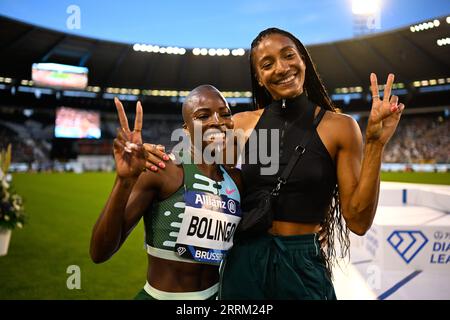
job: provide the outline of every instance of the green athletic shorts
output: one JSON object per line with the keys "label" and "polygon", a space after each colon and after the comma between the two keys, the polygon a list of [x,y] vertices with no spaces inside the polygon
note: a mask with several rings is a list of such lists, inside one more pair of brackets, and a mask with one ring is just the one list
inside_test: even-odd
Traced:
{"label": "green athletic shorts", "polygon": [[221,281],[219,291],[219,299],[240,299],[245,300],[256,299],[260,300],[267,299],[287,299],[326,300],[336,299],[335,292],[325,266],[323,257],[320,252],[318,239],[316,234],[293,236],[275,236],[268,234],[256,238],[238,241],[228,253],[221,267]]}
{"label": "green athletic shorts", "polygon": [[134,300],[157,300],[145,291],[145,289],[140,290],[142,291],[137,292],[139,293],[134,297]]}

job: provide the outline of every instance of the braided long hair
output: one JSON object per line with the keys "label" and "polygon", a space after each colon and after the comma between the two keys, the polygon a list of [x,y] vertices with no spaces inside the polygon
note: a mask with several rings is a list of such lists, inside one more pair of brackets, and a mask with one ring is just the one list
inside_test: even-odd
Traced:
{"label": "braided long hair", "polygon": [[[252,42],[250,56],[250,65],[253,101],[255,109],[261,109],[273,102],[273,99],[265,87],[259,85],[256,76],[256,71],[254,63],[254,50],[265,37],[272,34],[279,34],[287,37],[293,41],[303,60],[306,66],[304,88],[309,100],[316,104],[332,112],[338,112],[338,108],[335,107],[327,92],[325,87],[308,52],[305,47],[295,36],[288,32],[277,28],[268,28],[260,33]],[[338,256],[335,244],[335,240],[339,241],[340,249],[340,257],[348,256],[350,243],[349,236],[349,230],[345,224],[340,207],[338,187],[336,185],[334,190],[328,212],[321,226],[319,237],[321,245],[321,249],[329,275],[332,276],[332,268],[337,260]]]}

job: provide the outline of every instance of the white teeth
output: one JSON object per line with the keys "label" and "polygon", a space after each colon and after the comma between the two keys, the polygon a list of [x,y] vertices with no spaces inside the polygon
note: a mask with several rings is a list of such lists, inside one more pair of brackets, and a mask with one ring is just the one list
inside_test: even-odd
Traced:
{"label": "white teeth", "polygon": [[295,75],[293,75],[289,76],[290,77],[284,79],[280,81],[277,82],[280,84],[284,84],[289,82],[295,79]]}

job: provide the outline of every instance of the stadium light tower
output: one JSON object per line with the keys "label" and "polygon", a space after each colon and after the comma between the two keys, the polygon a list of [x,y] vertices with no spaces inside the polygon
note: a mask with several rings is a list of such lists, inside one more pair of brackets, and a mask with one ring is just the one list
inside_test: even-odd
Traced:
{"label": "stadium light tower", "polygon": [[381,28],[380,22],[381,14],[381,0],[352,0],[353,26],[353,30],[354,36],[358,36],[371,33],[376,32],[376,30]]}

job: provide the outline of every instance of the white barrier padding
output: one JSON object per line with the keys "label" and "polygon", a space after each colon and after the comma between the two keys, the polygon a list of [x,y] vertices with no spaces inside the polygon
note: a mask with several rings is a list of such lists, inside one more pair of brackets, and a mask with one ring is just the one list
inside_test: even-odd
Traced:
{"label": "white barrier padding", "polygon": [[379,201],[378,206],[400,206],[407,205],[428,207],[448,213],[450,212],[450,186],[442,185],[430,185],[406,183],[386,182],[382,182],[381,184]]}
{"label": "white barrier padding", "polygon": [[379,207],[372,227],[364,237],[364,243],[363,248],[371,257],[376,262],[385,270],[414,270],[431,271],[450,275],[450,216],[441,211],[425,207],[402,206],[402,207]]}

